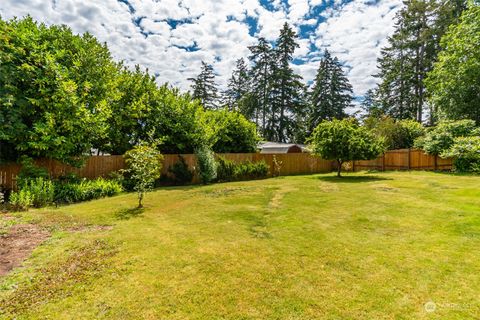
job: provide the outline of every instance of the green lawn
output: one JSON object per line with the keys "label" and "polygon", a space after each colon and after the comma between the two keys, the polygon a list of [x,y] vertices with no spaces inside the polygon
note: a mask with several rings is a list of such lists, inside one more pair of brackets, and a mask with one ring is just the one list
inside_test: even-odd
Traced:
{"label": "green lawn", "polygon": [[[472,319],[480,316],[480,177],[418,172],[406,173],[352,173],[339,180],[333,174],[274,178],[266,180],[180,188],[159,189],[147,195],[145,212],[130,210],[136,203],[135,193],[76,205],[32,211],[17,215],[19,221],[33,221],[51,230],[53,236],[34,251],[23,267],[0,279],[0,307],[5,318],[32,319],[340,319]],[[425,311],[425,304],[434,302],[436,309],[430,313]]]}

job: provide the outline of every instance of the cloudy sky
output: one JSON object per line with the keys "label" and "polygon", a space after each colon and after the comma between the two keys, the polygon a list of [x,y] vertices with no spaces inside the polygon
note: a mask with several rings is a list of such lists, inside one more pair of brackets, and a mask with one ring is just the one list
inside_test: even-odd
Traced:
{"label": "cloudy sky", "polygon": [[115,58],[133,65],[137,63],[156,75],[159,83],[168,82],[185,90],[189,88],[188,78],[197,75],[201,60],[212,63],[218,76],[217,81],[223,87],[230,75],[236,59],[249,56],[248,46],[254,44],[257,38],[262,36],[274,42],[283,23],[288,22],[295,28],[300,37],[295,59],[294,66],[307,82],[313,79],[323,50],[327,48],[342,61],[357,97],[376,84],[372,76],[376,71],[376,59],[393,27],[393,19],[401,4],[401,0],[0,0],[0,16],[4,19],[30,14],[34,19],[50,24],[67,24],[77,33],[90,32],[103,42],[107,43]]}

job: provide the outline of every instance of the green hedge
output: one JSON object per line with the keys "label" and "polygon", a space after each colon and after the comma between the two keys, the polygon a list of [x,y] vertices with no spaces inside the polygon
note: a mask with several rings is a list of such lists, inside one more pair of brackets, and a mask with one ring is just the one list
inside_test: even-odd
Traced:
{"label": "green hedge", "polygon": [[241,163],[235,163],[222,157],[217,157],[217,181],[221,182],[236,181],[257,179],[266,178],[268,175],[270,169],[268,165],[265,161],[253,162],[248,161]]}

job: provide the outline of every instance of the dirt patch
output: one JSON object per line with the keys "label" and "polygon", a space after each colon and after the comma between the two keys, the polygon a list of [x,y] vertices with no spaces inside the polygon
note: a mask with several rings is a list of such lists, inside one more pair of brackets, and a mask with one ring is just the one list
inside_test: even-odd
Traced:
{"label": "dirt patch", "polygon": [[280,187],[280,188],[276,190],[271,199],[268,207],[271,209],[277,209],[281,207],[283,198],[289,193],[293,192],[298,191],[298,189],[294,187],[286,186],[288,187]]}
{"label": "dirt patch", "polygon": [[6,234],[0,235],[0,276],[4,275],[14,268],[20,266],[23,261],[30,255],[33,250],[50,236],[49,232],[34,224],[14,224]]}
{"label": "dirt patch", "polygon": [[[0,310],[0,317],[5,316],[8,318],[22,318],[18,316],[26,312],[30,312],[38,306],[53,300],[67,297],[73,294],[74,288],[83,291],[93,279],[97,279],[102,276],[103,271],[110,266],[108,259],[112,258],[117,252],[116,246],[101,240],[95,240],[87,244],[65,253],[65,258],[60,260],[52,261],[44,267],[36,270],[35,275],[27,281],[16,284],[13,290],[7,295],[0,299],[0,305],[3,307]],[[78,289],[78,284],[82,285]]]}

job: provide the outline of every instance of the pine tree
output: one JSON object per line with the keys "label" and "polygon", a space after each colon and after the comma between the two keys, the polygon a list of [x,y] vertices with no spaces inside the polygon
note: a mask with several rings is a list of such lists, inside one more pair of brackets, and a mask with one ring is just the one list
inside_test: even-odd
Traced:
{"label": "pine tree", "polygon": [[271,113],[269,121],[272,133],[278,142],[285,142],[294,134],[296,122],[296,114],[303,111],[302,96],[303,85],[301,81],[302,77],[296,74],[290,66],[295,51],[299,46],[296,40],[298,36],[286,22],[280,32],[280,35],[276,43],[275,52],[276,63],[272,77],[272,92],[274,95],[272,98],[273,108],[278,114]]}
{"label": "pine tree", "polygon": [[381,105],[378,100],[377,96],[377,92],[373,89],[369,89],[365,94],[361,103],[360,104],[360,108],[363,113],[362,117],[363,119],[371,117],[379,118],[384,114],[384,110],[382,109]]}
{"label": "pine tree", "polygon": [[259,127],[262,134],[266,139],[271,139],[270,134],[266,134],[267,120],[267,114],[272,111],[270,101],[270,92],[273,70],[273,50],[271,45],[266,39],[261,37],[256,45],[248,47],[251,52],[251,54],[249,58],[253,65],[250,76],[251,82],[251,101],[254,114],[254,120]]}
{"label": "pine tree", "polygon": [[308,122],[308,132],[311,133],[318,125],[323,120],[341,119],[346,117],[345,109],[351,105],[353,91],[348,79],[343,72],[342,67],[337,58],[333,58],[329,52],[325,50],[324,56],[320,63],[314,83],[311,95],[310,112]]}
{"label": "pine tree", "polygon": [[236,61],[236,67],[232,74],[231,78],[229,80],[227,90],[223,94],[223,99],[224,103],[230,111],[242,111],[242,104],[247,102],[241,100],[245,100],[247,95],[249,91],[249,71],[245,60],[242,58]]}
{"label": "pine tree", "polygon": [[189,78],[188,80],[192,81],[193,83],[191,87],[193,91],[192,97],[201,101],[202,105],[207,109],[213,109],[217,108],[218,96],[218,91],[217,87],[215,83],[215,76],[214,71],[212,66],[202,61],[202,65],[200,74],[195,78]]}
{"label": "pine tree", "polygon": [[[381,57],[378,62],[380,72],[377,76],[381,79],[378,89],[379,97],[386,113],[397,119],[413,119],[423,122],[427,98],[424,82],[426,75],[432,68],[440,48],[440,39],[450,25],[457,22],[459,16],[466,7],[467,0],[436,1],[432,0],[406,0],[402,9],[397,15],[394,35],[389,38],[387,47],[383,48]],[[430,110],[431,115],[436,111]],[[431,122],[435,118],[431,117]]]}

